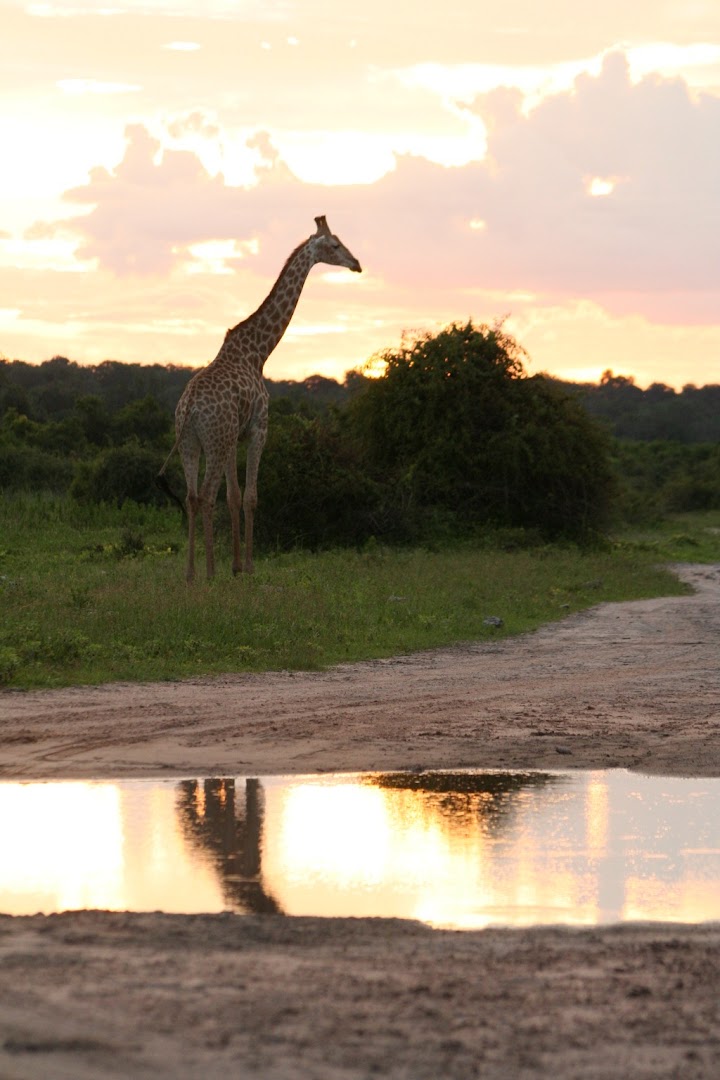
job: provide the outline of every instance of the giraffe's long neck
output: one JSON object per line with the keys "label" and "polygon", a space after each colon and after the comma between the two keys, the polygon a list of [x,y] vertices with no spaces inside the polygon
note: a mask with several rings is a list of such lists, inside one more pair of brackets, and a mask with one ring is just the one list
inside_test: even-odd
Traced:
{"label": "giraffe's long neck", "polygon": [[242,324],[245,332],[253,337],[257,346],[257,354],[261,367],[280,341],[284,334],[295,310],[307,276],[315,261],[307,240],[291,254],[267,297],[253,314]]}

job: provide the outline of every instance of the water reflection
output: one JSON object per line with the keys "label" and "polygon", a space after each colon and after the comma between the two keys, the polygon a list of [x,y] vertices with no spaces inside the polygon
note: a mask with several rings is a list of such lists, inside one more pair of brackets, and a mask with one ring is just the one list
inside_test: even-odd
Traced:
{"label": "water reflection", "polygon": [[227,908],[245,913],[282,913],[278,903],[264,885],[261,870],[261,858],[263,827],[263,793],[259,780],[251,778],[238,786],[243,793],[239,798],[235,779],[214,779],[183,781],[179,784],[178,812],[184,837],[202,852],[209,853],[220,881],[224,903]]}
{"label": "water reflection", "polygon": [[590,925],[635,919],[694,921],[720,919],[720,780],[644,777],[620,771],[578,773],[425,772],[326,776],[16,784],[0,782],[0,910],[16,914],[84,907],[138,910],[256,912],[345,916],[378,915],[417,918],[435,926],[474,927],[559,922]]}

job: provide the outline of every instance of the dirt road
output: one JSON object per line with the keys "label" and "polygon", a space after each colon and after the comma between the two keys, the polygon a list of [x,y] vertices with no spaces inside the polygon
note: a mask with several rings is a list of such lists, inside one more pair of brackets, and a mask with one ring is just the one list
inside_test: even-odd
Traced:
{"label": "dirt road", "polygon": [[[436,932],[415,924],[378,920],[287,920],[272,918],[89,913],[0,920],[0,1078],[204,1077],[293,1078],[438,1077],[714,1077],[720,1074],[720,927],[639,926],[592,931],[549,928],[530,931]],[[692,596],[601,606],[526,637],[335,669],[327,673],[242,676],[169,684],[112,686],[0,696],[0,779],[181,774],[243,775],[419,767],[630,767],[658,773],[720,776],[720,566],[677,568],[696,591]]]}

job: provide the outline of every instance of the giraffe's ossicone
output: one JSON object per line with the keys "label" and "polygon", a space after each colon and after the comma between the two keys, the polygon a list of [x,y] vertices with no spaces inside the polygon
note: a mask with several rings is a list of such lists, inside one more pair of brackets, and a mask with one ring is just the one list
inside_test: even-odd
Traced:
{"label": "giraffe's ossicone", "polygon": [[[292,317],[310,269],[317,263],[336,265],[361,273],[360,263],[330,230],[324,216],[315,218],[317,231],[291,253],[266,299],[253,314],[228,331],[216,358],[190,380],[178,403],[175,416],[176,442],[157,479],[166,491],[170,491],[163,473],[176,448],[183,464],[187,487],[188,544],[187,581],[194,579],[195,525],[198,512],[202,515],[208,579],[214,575],[213,512],[221,479],[224,472],[232,526],[233,572],[253,572],[253,527],[257,496],[258,468],[267,433],[269,395],[262,375],[265,361],[280,341]],[[239,485],[236,464],[236,451],[239,440],[247,443],[247,461],[244,494]],[[240,537],[240,509],[244,511],[244,555]],[[198,486],[200,459],[204,454],[205,470],[202,483]]]}

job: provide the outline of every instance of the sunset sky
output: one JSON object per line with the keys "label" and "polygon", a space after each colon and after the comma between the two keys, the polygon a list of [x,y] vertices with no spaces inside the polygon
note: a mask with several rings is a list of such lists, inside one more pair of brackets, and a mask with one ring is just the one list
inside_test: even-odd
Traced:
{"label": "sunset sky", "polygon": [[62,0],[39,3],[0,2],[0,356],[38,362],[59,353],[83,364],[114,360],[202,365],[214,358],[226,329],[258,307],[291,250],[312,232],[319,213],[363,264],[362,276],[318,266],[312,271],[290,329],[264,370],[270,378],[301,378],[315,372],[339,378],[411,332],[436,329],[452,320],[502,320],[529,354],[528,371],[596,381],[605,369],[634,377],[640,385],[720,382],[720,2],[714,0],[459,0],[366,0],[362,4],[307,0]]}

